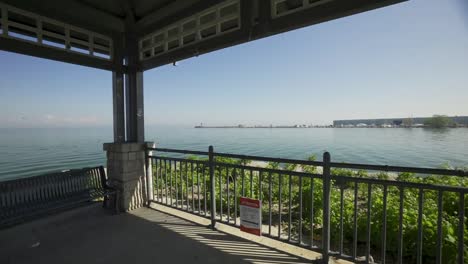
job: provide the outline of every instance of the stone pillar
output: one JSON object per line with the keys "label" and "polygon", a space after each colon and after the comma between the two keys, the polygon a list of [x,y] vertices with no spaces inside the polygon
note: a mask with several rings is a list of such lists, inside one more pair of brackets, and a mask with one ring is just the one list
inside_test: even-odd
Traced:
{"label": "stone pillar", "polygon": [[147,203],[148,199],[146,172],[145,150],[147,145],[151,146],[155,145],[152,143],[104,143],[104,151],[107,151],[107,173],[110,185],[120,191],[120,200],[119,202],[121,211],[129,211],[143,206]]}

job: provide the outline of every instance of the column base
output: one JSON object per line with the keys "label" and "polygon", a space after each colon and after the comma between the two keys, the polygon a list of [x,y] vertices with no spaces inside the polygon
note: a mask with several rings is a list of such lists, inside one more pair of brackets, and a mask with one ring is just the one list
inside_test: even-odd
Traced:
{"label": "column base", "polygon": [[119,205],[122,211],[129,211],[144,206],[148,201],[148,197],[145,166],[146,162],[145,157],[146,146],[153,143],[105,143],[103,147],[105,152],[107,150],[107,173],[110,185],[120,191]]}

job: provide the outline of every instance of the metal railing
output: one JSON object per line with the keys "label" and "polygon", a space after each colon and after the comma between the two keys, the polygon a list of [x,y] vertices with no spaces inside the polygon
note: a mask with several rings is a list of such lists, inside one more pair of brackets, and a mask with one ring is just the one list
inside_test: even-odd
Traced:
{"label": "metal railing", "polygon": [[[148,176],[153,184],[148,191],[154,202],[192,213],[210,219],[214,228],[217,222],[239,227],[239,198],[243,196],[262,200],[262,235],[301,247],[321,252],[325,264],[331,256],[362,263],[468,263],[464,257],[468,252],[468,240],[466,195],[468,191],[467,171],[342,163],[333,163],[328,152],[323,154],[323,161],[301,160],[218,153],[210,146],[208,152],[157,148],[147,148],[148,166]],[[443,183],[436,180],[440,178],[457,179],[463,184]],[[380,171],[385,173],[368,173],[364,171]]]}

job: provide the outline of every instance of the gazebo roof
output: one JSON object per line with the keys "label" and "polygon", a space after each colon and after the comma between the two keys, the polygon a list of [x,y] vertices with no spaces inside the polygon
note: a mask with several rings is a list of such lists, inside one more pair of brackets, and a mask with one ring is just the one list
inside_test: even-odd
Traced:
{"label": "gazebo roof", "polygon": [[404,0],[215,0],[40,0],[0,0],[1,20],[0,49],[40,57],[109,70],[116,70],[126,67],[121,59],[133,53],[135,66],[141,71],[215,50],[302,27],[397,3]]}

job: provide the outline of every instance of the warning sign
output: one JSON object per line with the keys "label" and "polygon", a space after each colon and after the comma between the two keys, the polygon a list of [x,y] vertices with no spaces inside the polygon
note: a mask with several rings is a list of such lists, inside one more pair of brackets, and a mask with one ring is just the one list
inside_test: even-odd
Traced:
{"label": "warning sign", "polygon": [[240,197],[240,230],[253,234],[260,236],[261,234],[261,201],[243,197]]}

